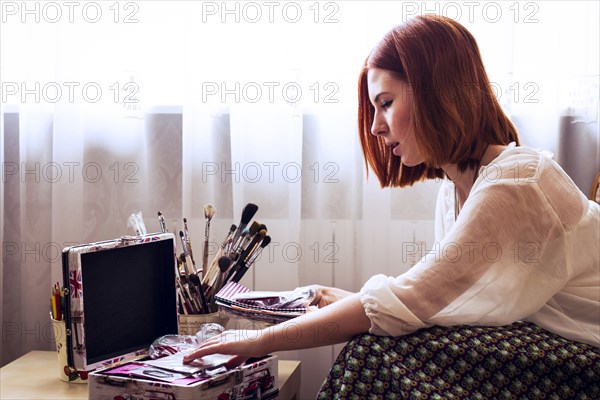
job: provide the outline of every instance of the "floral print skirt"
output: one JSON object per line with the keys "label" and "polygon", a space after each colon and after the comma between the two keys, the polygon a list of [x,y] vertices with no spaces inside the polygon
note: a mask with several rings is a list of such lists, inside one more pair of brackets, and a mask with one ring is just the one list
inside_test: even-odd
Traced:
{"label": "floral print skirt", "polygon": [[528,322],[517,322],[507,326],[495,327],[475,327],[471,326],[441,327],[437,326],[420,330],[410,335],[401,337],[387,337],[365,334],[353,338],[340,353],[318,395],[318,399],[545,399],[600,399],[600,349],[593,346],[565,339]]}

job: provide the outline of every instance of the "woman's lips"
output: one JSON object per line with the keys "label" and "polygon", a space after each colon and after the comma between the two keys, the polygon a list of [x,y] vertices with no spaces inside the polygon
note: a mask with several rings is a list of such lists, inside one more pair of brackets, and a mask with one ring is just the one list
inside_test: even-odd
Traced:
{"label": "woman's lips", "polygon": [[399,147],[400,143],[398,142],[392,142],[388,143],[386,140],[385,145],[391,149],[393,154],[397,156],[400,156],[399,152],[400,146]]}

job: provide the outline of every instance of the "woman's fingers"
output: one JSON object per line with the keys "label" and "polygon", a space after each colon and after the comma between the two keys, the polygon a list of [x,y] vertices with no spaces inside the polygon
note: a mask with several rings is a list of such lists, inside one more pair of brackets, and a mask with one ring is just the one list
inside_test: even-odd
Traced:
{"label": "woman's fingers", "polygon": [[338,288],[322,286],[320,285],[313,285],[309,287],[311,287],[316,293],[315,297],[311,303],[311,306],[316,306],[322,308],[327,306],[348,296],[352,294],[352,293]]}
{"label": "woman's fingers", "polygon": [[202,357],[206,355],[214,354],[218,353],[223,354],[222,352],[218,350],[218,345],[207,345],[203,344],[195,350],[190,353],[186,354],[183,358],[183,363],[190,363],[194,360]]}
{"label": "woman's fingers", "polygon": [[198,358],[212,354],[222,354],[239,356],[232,360],[232,362],[243,362],[242,358],[248,359],[251,356],[261,356],[259,342],[263,331],[255,330],[239,330],[237,331],[226,331],[207,340],[200,344],[197,349],[184,356],[183,363],[189,363]]}

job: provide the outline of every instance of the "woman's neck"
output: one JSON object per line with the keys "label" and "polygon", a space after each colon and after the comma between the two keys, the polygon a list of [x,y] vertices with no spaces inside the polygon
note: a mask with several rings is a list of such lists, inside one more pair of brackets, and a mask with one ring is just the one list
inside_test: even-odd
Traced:
{"label": "woman's neck", "polygon": [[456,164],[450,164],[442,168],[450,180],[455,184],[459,205],[462,206],[466,200],[477,177],[480,168],[486,166],[500,154],[506,147],[505,145],[489,145],[485,150],[481,157],[480,161],[477,168],[469,168],[462,172],[461,172]]}

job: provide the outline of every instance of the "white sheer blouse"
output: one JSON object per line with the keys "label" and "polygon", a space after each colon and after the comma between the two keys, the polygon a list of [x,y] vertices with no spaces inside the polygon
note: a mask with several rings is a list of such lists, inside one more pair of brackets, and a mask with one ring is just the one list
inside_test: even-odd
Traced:
{"label": "white sheer blouse", "polygon": [[436,214],[436,245],[425,257],[407,272],[397,277],[377,275],[369,279],[361,290],[361,300],[371,321],[370,333],[381,335],[400,336],[431,325],[504,325],[520,320],[527,320],[569,339],[600,346],[600,206],[586,198],[561,168],[543,153],[527,147],[517,147],[511,144],[491,163],[482,169],[456,221],[454,217],[453,183],[445,182],[439,193]]}

